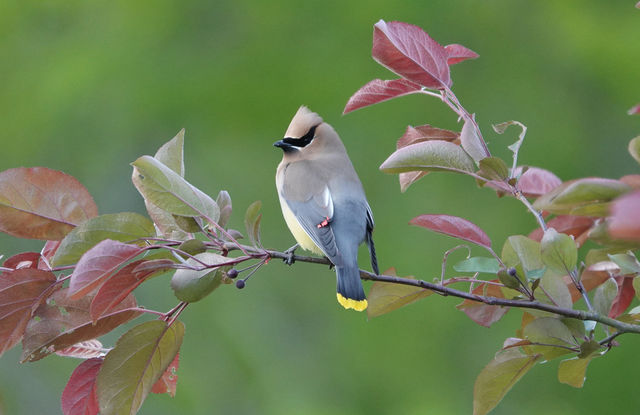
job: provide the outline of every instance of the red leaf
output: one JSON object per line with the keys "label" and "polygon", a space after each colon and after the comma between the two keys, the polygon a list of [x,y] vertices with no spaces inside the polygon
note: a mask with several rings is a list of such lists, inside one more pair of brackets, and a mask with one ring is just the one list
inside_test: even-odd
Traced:
{"label": "red leaf", "polygon": [[[640,104],[637,105],[628,110],[628,113],[629,115],[640,114]],[[640,2],[637,5],[636,3],[636,7],[639,8]]]}
{"label": "red leaf", "polygon": [[170,260],[157,260],[163,261],[164,267],[144,267],[146,262],[151,261],[138,260],[128,264],[122,268],[102,285],[91,302],[90,311],[92,320],[95,321],[103,315],[110,311],[128,296],[132,291],[153,274],[167,270],[176,263]]}
{"label": "red leaf", "polygon": [[[558,232],[567,234],[573,236],[578,246],[581,246],[587,238],[588,232],[595,222],[594,218],[582,216],[564,215],[560,215],[550,220],[547,224],[548,228],[553,228]],[[538,242],[540,242],[544,234],[543,230],[538,228],[529,234],[529,238]]]}
{"label": "red leaf", "polygon": [[432,140],[440,140],[452,142],[456,144],[459,144],[460,133],[444,129],[437,128],[427,124],[415,127],[411,126],[407,126],[406,130],[402,137],[397,141],[396,148],[399,149],[406,146],[420,142]]}
{"label": "red leaf", "polygon": [[635,291],[633,287],[633,278],[620,277],[615,279],[618,284],[618,293],[612,304],[611,308],[608,315],[611,318],[616,318],[625,312],[626,309],[628,308],[635,296]]}
{"label": "red leaf", "polygon": [[443,89],[451,86],[449,67],[447,63],[448,55],[446,50],[419,27],[401,22],[385,22],[381,19],[374,27],[374,32],[372,54],[373,58],[382,65],[404,78],[431,89]]}
{"label": "red leaf", "polygon": [[[508,307],[495,306],[469,300],[464,300],[463,302],[456,306],[475,322],[485,327],[489,327],[494,323],[500,320],[509,309]],[[489,284],[483,284],[473,289],[473,294],[500,298],[504,298],[504,296],[499,285]],[[496,280],[492,280],[492,282],[499,282],[497,279]]]}
{"label": "red leaf", "polygon": [[611,216],[609,219],[609,225],[608,229],[611,237],[618,239],[623,239],[640,240],[640,191],[635,191],[625,195],[614,200],[610,208]]}
{"label": "red leaf", "polygon": [[178,377],[177,372],[179,365],[179,353],[177,353],[175,357],[158,381],[154,385],[151,392],[157,394],[161,394],[168,393],[171,397],[175,397],[176,390]]}
{"label": "red leaf", "polygon": [[[561,184],[563,182],[554,174],[547,170],[535,167],[530,167],[520,178],[517,184],[519,189],[528,197],[535,197],[543,195],[549,192]],[[518,167],[516,175],[521,168],[522,167]]]}
{"label": "red leaf", "polygon": [[77,343],[73,345],[55,352],[58,355],[66,357],[71,357],[85,359],[99,357],[105,357],[106,351],[103,347],[102,343],[96,339],[92,339]]}
{"label": "red leaf", "polygon": [[70,280],[70,296],[75,299],[79,298],[95,289],[118,268],[123,264],[141,253],[145,249],[135,245],[131,245],[108,239],[100,242],[85,253],[80,259]]}
{"label": "red leaf", "polygon": [[33,311],[40,303],[56,281],[55,275],[51,272],[30,268],[26,268],[0,274],[0,356],[20,341]]}
{"label": "red leaf", "polygon": [[58,171],[40,167],[34,168],[16,168],[7,170],[0,173],[0,231],[7,233],[16,237],[23,238],[50,240],[60,240],[77,225],[92,217],[97,216],[97,208],[92,198],[86,189],[73,177]]}
{"label": "red leaf", "polygon": [[21,361],[36,361],[58,350],[62,350],[81,342],[97,338],[107,333],[138,316],[141,312],[132,308],[136,308],[136,300],[131,294],[108,314],[102,317],[94,324],[91,319],[89,309],[92,298],[88,295],[77,300],[71,299],[68,295],[68,287],[57,291],[38,307],[33,317],[28,323],[22,340],[23,352]]}
{"label": "red leaf", "polygon": [[73,372],[61,396],[61,407],[64,415],[96,415],[100,412],[97,397],[96,378],[104,359],[96,358],[92,358],[81,363]]}
{"label": "red leaf", "polygon": [[40,258],[40,253],[36,252],[23,252],[13,256],[9,258],[3,263],[3,267],[15,269],[32,268],[38,268],[38,262]]}
{"label": "red leaf", "polygon": [[445,48],[448,57],[447,62],[450,65],[456,64],[465,60],[470,59],[475,59],[479,57],[479,55],[473,51],[461,45],[457,44],[452,44],[445,46]]}
{"label": "red leaf", "polygon": [[371,81],[359,89],[356,93],[351,96],[344,109],[343,115],[361,108],[398,97],[410,94],[421,92],[421,86],[415,83],[405,79],[385,80],[376,79]]}
{"label": "red leaf", "polygon": [[491,247],[491,241],[484,231],[470,221],[459,217],[446,215],[420,215],[409,222],[410,224],[423,227],[428,229],[464,240],[486,247]]}

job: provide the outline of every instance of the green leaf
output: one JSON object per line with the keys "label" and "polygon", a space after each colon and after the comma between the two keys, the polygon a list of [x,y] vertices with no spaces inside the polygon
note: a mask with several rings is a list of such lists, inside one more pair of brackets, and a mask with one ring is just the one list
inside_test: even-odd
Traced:
{"label": "green leaf", "polygon": [[[220,286],[224,273],[231,266],[221,266],[223,267],[208,268],[200,270],[188,269],[177,269],[171,280],[171,287],[174,291],[175,296],[180,300],[191,303],[199,301],[208,295]],[[229,262],[229,258],[210,252],[205,252],[195,255],[195,258],[208,265],[214,265]],[[203,265],[193,258],[189,258],[186,264],[195,267],[202,267]]]}
{"label": "green leaf", "polygon": [[261,208],[261,201],[256,201],[249,206],[246,212],[244,221],[247,235],[254,246],[256,247],[260,246],[260,221],[262,216],[259,212]]}
{"label": "green leaf", "polygon": [[603,348],[602,347],[597,341],[593,340],[589,340],[582,343],[581,342],[580,349],[580,353],[577,357],[584,358],[585,358],[592,355],[597,351],[598,351]]}
{"label": "green leaf", "polygon": [[[545,272],[540,281],[541,290],[536,292],[536,296],[540,302],[553,305],[567,309],[571,309],[573,305],[571,294],[561,275],[551,272]],[[529,310],[536,315],[547,315],[547,313],[536,310]]]}
{"label": "green leaf", "polygon": [[509,170],[507,166],[503,160],[498,157],[492,156],[480,160],[479,165],[480,170],[479,174],[483,177],[486,177],[487,179],[501,181],[508,179],[509,175]]}
{"label": "green leaf", "polygon": [[151,156],[142,156],[132,163],[134,170],[132,178],[134,184],[143,197],[158,207],[174,215],[193,217],[204,216],[214,221],[219,219],[219,209],[215,202],[207,195],[189,183],[178,174]]}
{"label": "green leaf", "polygon": [[231,215],[232,211],[232,202],[229,193],[225,190],[221,190],[218,195],[216,199],[216,203],[220,210],[220,217],[218,223],[221,227],[225,227]]}
{"label": "green leaf", "polygon": [[475,165],[472,158],[459,146],[449,142],[440,140],[431,140],[410,145],[399,149],[390,155],[380,167],[380,170],[386,173],[399,173],[413,171],[451,171],[461,173],[472,173],[475,169]]}
{"label": "green leaf", "polygon": [[[368,307],[367,309],[368,317],[376,317],[392,311],[415,302],[432,294],[434,291],[415,286],[375,281],[368,293]],[[403,278],[415,279],[411,275]],[[384,273],[394,275],[394,271]]]}
{"label": "green leaf", "polygon": [[498,262],[495,258],[481,257],[472,257],[459,262],[453,266],[454,270],[458,272],[475,272],[495,274],[500,270],[500,266]]}
{"label": "green leaf", "polygon": [[52,260],[52,266],[70,265],[77,262],[84,253],[101,241],[107,239],[134,243],[141,246],[145,245],[145,241],[134,241],[140,238],[149,237],[155,237],[156,233],[153,223],[145,217],[136,213],[125,212],[121,213],[101,215],[90,219],[74,228],[61,242]]}
{"label": "green leaf", "polygon": [[208,249],[202,240],[196,239],[192,239],[185,241],[178,246],[178,249],[182,250],[188,254],[193,255],[199,254],[204,252]]}
{"label": "green leaf", "polygon": [[[163,164],[168,167],[183,178],[185,170],[183,157],[184,135],[184,129],[182,129],[173,139],[163,145],[156,153],[154,157]],[[176,223],[172,214],[158,207],[145,198],[145,205],[148,213],[161,233],[168,238],[178,240],[185,240],[189,237],[187,232],[183,231]]]}
{"label": "green leaf", "polygon": [[498,352],[495,357],[481,372],[476,380],[474,388],[473,415],[484,415],[491,411],[503,398],[506,394],[520,378],[526,374],[541,357],[540,355],[525,355],[516,348],[510,348],[506,350]]}
{"label": "green leaf", "polygon": [[636,297],[640,299],[640,276],[635,276],[632,283],[635,293]]}
{"label": "green leaf", "polygon": [[544,264],[550,269],[562,275],[570,273],[576,268],[577,260],[577,247],[575,241],[570,236],[563,233],[559,233],[553,228],[547,228],[541,241],[541,257]]}
{"label": "green leaf", "polygon": [[568,327],[574,338],[581,339],[585,338],[586,333],[584,321],[570,318],[561,318],[561,321]]}
{"label": "green leaf", "polygon": [[[510,275],[507,269],[502,268],[497,274],[498,278],[503,285],[508,288],[513,289],[517,289],[521,285],[516,275]],[[515,293],[518,294],[520,293]]]}
{"label": "green leaf", "polygon": [[610,260],[617,264],[620,268],[621,274],[640,274],[640,263],[632,252],[628,251],[627,253],[617,254],[609,254],[608,256]]}
{"label": "green leaf", "polygon": [[535,319],[524,327],[522,336],[533,343],[539,343],[542,345],[531,345],[524,348],[525,352],[530,355],[542,355],[544,359],[548,361],[562,355],[573,352],[563,347],[577,348],[570,330],[561,320],[551,317],[544,317]]}
{"label": "green leaf", "polygon": [[600,314],[606,316],[608,315],[614,300],[616,297],[618,292],[618,288],[617,284],[615,280],[610,278],[602,284],[596,288],[593,299],[593,305],[596,311]]}
{"label": "green leaf", "polygon": [[574,357],[573,358],[561,361],[558,368],[558,378],[559,382],[567,384],[576,388],[581,388],[584,384],[586,377],[586,369],[592,358],[592,357],[584,358]]}
{"label": "green leaf", "polygon": [[479,137],[475,128],[473,120],[467,117],[465,120],[463,127],[460,134],[461,146],[476,162],[491,156],[483,144],[481,137]]}
{"label": "green leaf", "polygon": [[629,143],[628,150],[632,157],[639,163],[640,163],[640,136],[633,138]]}
{"label": "green leaf", "polygon": [[175,215],[171,215],[172,218],[176,226],[183,231],[187,233],[187,239],[189,236],[189,234],[196,233],[200,232],[202,228],[200,224],[198,223],[196,218],[192,217]]}
{"label": "green leaf", "polygon": [[184,128],[179,131],[177,135],[159,148],[154,157],[163,164],[181,176],[183,178],[185,173],[184,158],[184,136],[185,132]]}
{"label": "green leaf", "polygon": [[599,178],[583,178],[576,180],[566,182],[557,187],[553,190],[537,199],[532,206],[538,210],[544,210],[556,214],[567,214],[587,216],[603,216],[607,214],[608,202],[625,193],[631,190],[630,186],[618,180]]}
{"label": "green leaf", "polygon": [[185,330],[182,322],[176,320],[170,327],[163,321],[156,320],[143,323],[134,327],[123,335],[118,341],[115,346],[106,356],[97,377],[97,392],[101,415],[129,415],[137,413],[147,395],[158,380],[173,360],[181,345]]}
{"label": "green leaf", "polygon": [[523,235],[513,235],[508,238],[503,247],[502,254],[502,259],[506,266],[516,268],[521,276],[523,272],[525,276],[530,279],[540,276],[540,272],[544,267],[541,257],[539,243]]}

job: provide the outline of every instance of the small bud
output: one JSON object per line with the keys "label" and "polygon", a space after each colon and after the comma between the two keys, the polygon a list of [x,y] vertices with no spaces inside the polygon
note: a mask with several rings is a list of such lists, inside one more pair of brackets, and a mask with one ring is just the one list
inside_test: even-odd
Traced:
{"label": "small bud", "polygon": [[510,267],[507,271],[510,276],[515,277],[517,273],[516,269],[514,267]]}
{"label": "small bud", "polygon": [[235,284],[238,289],[243,289],[245,286],[245,281],[241,279],[241,280],[236,281],[236,283]]}
{"label": "small bud", "polygon": [[238,275],[238,271],[234,268],[231,269],[226,272],[228,278],[235,279]]}

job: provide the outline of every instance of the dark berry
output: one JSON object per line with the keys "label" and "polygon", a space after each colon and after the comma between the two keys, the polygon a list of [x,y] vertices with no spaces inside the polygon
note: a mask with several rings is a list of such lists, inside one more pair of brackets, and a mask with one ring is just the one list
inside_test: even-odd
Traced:
{"label": "dark berry", "polygon": [[512,267],[507,270],[507,271],[510,276],[515,277],[517,273],[516,269]]}
{"label": "dark berry", "polygon": [[243,280],[237,280],[235,284],[238,289],[243,289],[245,286],[245,281]]}
{"label": "dark berry", "polygon": [[227,271],[227,277],[232,278],[230,279],[235,279],[238,275],[238,271],[234,268]]}

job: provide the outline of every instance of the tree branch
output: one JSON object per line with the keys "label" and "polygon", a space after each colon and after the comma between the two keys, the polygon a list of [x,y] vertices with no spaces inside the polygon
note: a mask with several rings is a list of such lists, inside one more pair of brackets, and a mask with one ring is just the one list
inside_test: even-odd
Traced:
{"label": "tree branch", "polygon": [[[489,305],[528,309],[534,309],[549,312],[561,316],[586,321],[595,321],[618,330],[615,336],[625,333],[640,333],[640,325],[629,324],[600,314],[596,312],[565,308],[532,300],[526,300],[510,299],[479,295],[459,290],[443,285],[429,282],[422,280],[411,279],[388,275],[377,275],[365,270],[360,270],[360,275],[363,280],[375,281],[414,286],[427,289],[446,296],[456,297]],[[302,262],[326,265],[332,265],[328,258],[299,255],[293,255],[294,262]],[[272,250],[260,251],[253,247],[247,246],[241,246],[245,252],[266,252],[270,257],[284,260],[290,257],[288,253]],[[230,251],[240,248],[235,244],[225,244],[224,248]]]}

